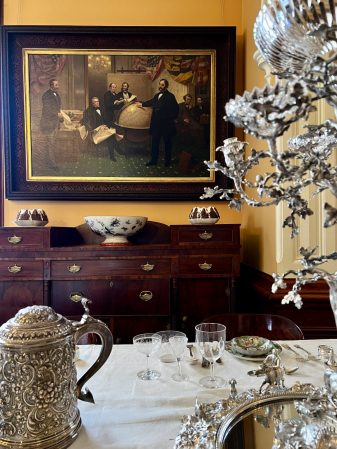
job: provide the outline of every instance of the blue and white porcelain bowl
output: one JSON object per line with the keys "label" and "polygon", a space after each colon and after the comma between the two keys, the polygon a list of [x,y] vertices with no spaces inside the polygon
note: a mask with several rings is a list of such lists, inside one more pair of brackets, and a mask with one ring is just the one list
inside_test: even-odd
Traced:
{"label": "blue and white porcelain bowl", "polygon": [[106,246],[114,246],[127,245],[129,244],[128,237],[134,235],[143,228],[147,221],[147,217],[137,216],[87,216],[83,218],[87,224],[94,233],[105,237],[105,240],[100,244]]}

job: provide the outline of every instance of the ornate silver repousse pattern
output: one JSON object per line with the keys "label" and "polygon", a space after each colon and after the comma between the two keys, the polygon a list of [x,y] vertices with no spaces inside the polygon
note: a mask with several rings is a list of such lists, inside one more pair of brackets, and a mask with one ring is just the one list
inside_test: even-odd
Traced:
{"label": "ornate silver repousse pattern", "polygon": [[[77,407],[76,388],[76,371],[73,365],[75,350],[73,331],[71,322],[55,312],[52,308],[44,306],[31,306],[20,310],[16,316],[0,327],[0,343],[2,347],[0,353],[0,436],[2,442],[8,441],[9,447],[19,447],[21,441],[25,441],[24,447],[33,447],[38,441],[53,435],[61,434],[68,428],[70,423],[79,423],[80,419]],[[16,441],[18,446],[13,445]]]}
{"label": "ornate silver repousse pattern", "polygon": [[52,308],[45,306],[31,306],[20,310],[15,316],[6,323],[0,327],[0,341],[9,341],[13,343],[17,341],[21,345],[24,343],[30,343],[36,340],[53,338],[65,336],[71,334],[73,330],[71,322],[55,312]]}
{"label": "ornate silver repousse pattern", "polygon": [[76,386],[76,371],[71,368],[75,349],[72,339],[68,339],[63,346],[58,345],[43,349],[39,348],[25,352],[11,351],[10,349],[4,350],[0,353],[0,400],[2,412],[0,422],[0,436],[3,441],[10,440],[13,444],[13,441],[38,440],[60,432],[72,423],[79,419],[75,392]]}
{"label": "ornate silver repousse pattern", "polygon": [[[240,412],[245,411],[254,406],[257,407],[267,400],[274,398],[286,398],[290,399],[294,398],[305,397],[311,394],[315,391],[315,387],[310,384],[296,384],[291,387],[283,390],[271,390],[267,393],[261,393],[254,389],[248,390],[238,394],[235,389],[229,396],[211,403],[203,403],[196,407],[195,414],[182,416],[182,423],[180,431],[176,438],[175,442],[174,449],[213,449],[222,447],[223,435],[226,423],[230,423],[233,418]],[[230,383],[236,382],[233,378]]]}

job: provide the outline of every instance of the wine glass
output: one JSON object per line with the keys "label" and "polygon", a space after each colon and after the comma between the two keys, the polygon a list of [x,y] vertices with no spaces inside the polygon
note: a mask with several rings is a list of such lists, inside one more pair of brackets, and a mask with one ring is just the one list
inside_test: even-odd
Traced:
{"label": "wine glass", "polygon": [[210,376],[207,376],[200,379],[199,383],[206,388],[220,388],[225,384],[225,380],[222,378],[214,375],[214,365],[217,359],[219,359],[224,352],[226,339],[226,326],[218,323],[201,323],[196,326],[196,341],[202,356],[208,361],[210,362],[210,367],[211,371]]}
{"label": "wine glass", "polygon": [[174,330],[163,330],[165,331],[160,331],[156,332],[157,334],[161,336],[162,340],[160,350],[158,354],[158,356],[161,362],[166,363],[176,362],[176,357],[174,353],[171,345],[169,341],[170,337],[177,336],[187,337],[186,336],[186,334],[182,332]]}
{"label": "wine glass", "polygon": [[149,359],[150,355],[156,352],[160,348],[161,342],[161,336],[155,333],[143,333],[133,337],[133,342],[136,347],[138,351],[146,355],[147,364],[146,365],[146,369],[139,372],[137,374],[138,377],[143,380],[154,380],[159,378],[161,374],[157,371],[149,368]]}
{"label": "wine glass", "polygon": [[182,372],[181,361],[183,355],[186,349],[186,347],[188,340],[186,336],[187,335],[174,335],[169,338],[169,342],[172,348],[174,354],[176,358],[178,365],[178,373],[174,373],[172,376],[172,379],[179,382],[188,380],[188,376],[183,374]]}

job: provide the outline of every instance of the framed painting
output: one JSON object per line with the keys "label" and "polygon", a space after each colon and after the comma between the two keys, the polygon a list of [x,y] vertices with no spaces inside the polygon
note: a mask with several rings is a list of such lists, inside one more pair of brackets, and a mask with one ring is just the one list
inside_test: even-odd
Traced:
{"label": "framed painting", "polygon": [[84,200],[198,200],[205,186],[223,185],[229,181],[208,170],[204,162],[219,156],[214,149],[233,133],[231,126],[223,120],[225,103],[234,95],[235,62],[235,27],[186,27],[46,27],[2,26],[2,55],[3,129],[6,176],[6,197],[11,199]]}

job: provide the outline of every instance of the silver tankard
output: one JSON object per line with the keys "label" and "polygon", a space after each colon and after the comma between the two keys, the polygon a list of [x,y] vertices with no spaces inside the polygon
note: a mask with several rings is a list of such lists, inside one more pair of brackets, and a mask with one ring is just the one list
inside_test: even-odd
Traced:
{"label": "silver tankard", "polygon": [[[92,395],[88,390],[82,388],[86,381],[95,374],[107,359],[111,351],[113,342],[111,332],[104,323],[91,317],[87,305],[88,299],[81,298],[85,311],[80,322],[70,321],[54,311],[50,306],[31,306],[20,310],[15,316],[0,327],[0,447],[15,449],[63,449],[71,445],[79,433],[81,422],[80,414],[77,405],[77,398],[90,402],[94,402]],[[80,337],[89,332],[93,332],[100,336],[102,343],[100,355],[86,373],[77,381],[75,362],[76,343]]]}

